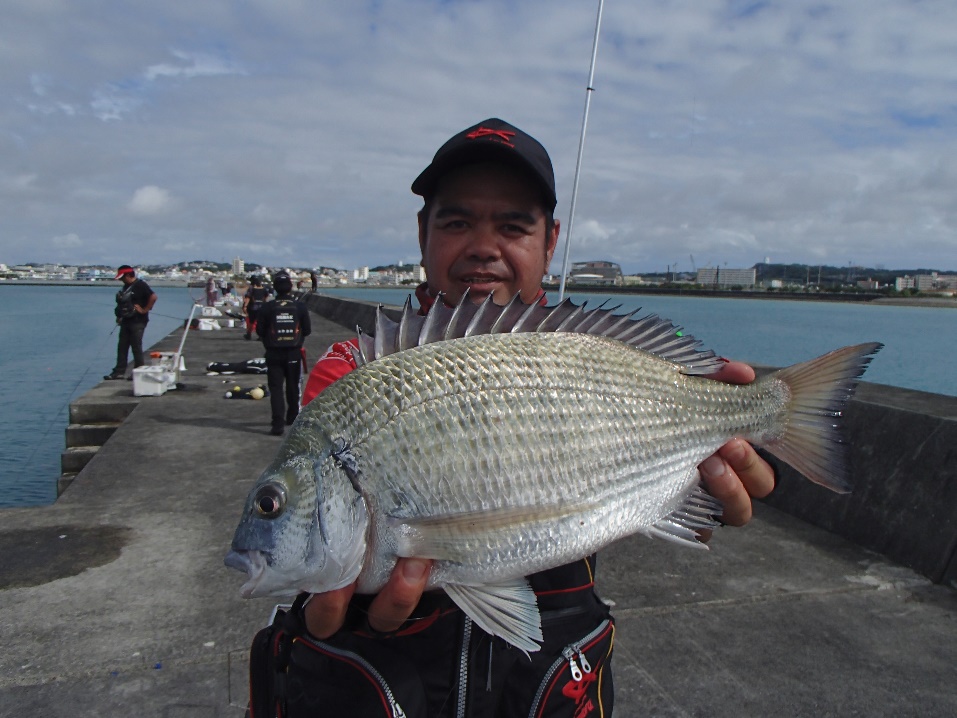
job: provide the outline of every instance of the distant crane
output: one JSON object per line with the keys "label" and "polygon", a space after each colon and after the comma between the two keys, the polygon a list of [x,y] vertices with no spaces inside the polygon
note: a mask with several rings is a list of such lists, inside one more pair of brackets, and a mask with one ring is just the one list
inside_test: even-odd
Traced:
{"label": "distant crane", "polygon": [[689,257],[691,262],[693,273],[696,274],[697,272],[696,266],[694,261],[693,254],[689,254]]}

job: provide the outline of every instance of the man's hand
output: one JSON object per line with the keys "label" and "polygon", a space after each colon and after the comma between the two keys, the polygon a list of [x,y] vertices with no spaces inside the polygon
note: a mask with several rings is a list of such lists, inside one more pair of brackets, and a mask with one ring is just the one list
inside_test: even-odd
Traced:
{"label": "man's hand", "polygon": [[[368,623],[370,628],[379,632],[388,632],[396,630],[407,620],[417,605],[426,587],[432,563],[429,559],[399,558],[388,582],[371,603],[368,612]],[[305,606],[304,613],[307,629],[315,638],[322,639],[328,638],[340,629],[344,623],[347,609],[355,588],[354,584],[337,590],[314,595]]]}
{"label": "man's hand", "polygon": [[[770,465],[758,456],[751,445],[740,439],[732,439],[698,467],[707,490],[724,505],[724,510],[721,519],[724,524],[739,526],[746,524],[752,517],[752,498],[764,498],[774,489],[774,472]],[[755,374],[751,366],[738,362],[729,362],[718,372],[708,377],[716,380],[734,384],[746,384],[754,380]]]}

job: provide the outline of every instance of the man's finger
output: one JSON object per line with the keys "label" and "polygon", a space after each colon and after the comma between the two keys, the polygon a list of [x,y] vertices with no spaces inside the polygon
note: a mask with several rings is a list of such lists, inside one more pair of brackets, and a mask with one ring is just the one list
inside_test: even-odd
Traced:
{"label": "man's finger", "polygon": [[754,449],[749,443],[739,439],[734,439],[723,446],[718,452],[727,463],[740,480],[749,496],[755,498],[763,498],[770,494],[775,485],[774,470]]}
{"label": "man's finger", "polygon": [[354,583],[340,589],[320,594],[313,595],[305,605],[303,611],[307,629],[312,636],[319,639],[326,639],[339,630],[344,623],[348,606],[355,589]]}
{"label": "man's finger", "polygon": [[708,378],[732,384],[746,384],[752,382],[755,378],[755,373],[752,367],[741,362],[727,361],[717,372],[707,375]]}
{"label": "man's finger", "polygon": [[703,462],[699,467],[700,474],[708,491],[712,496],[720,501],[723,507],[722,522],[729,525],[740,526],[746,524],[751,518],[752,513],[751,500],[740,480],[727,463],[719,454],[714,454]]}
{"label": "man's finger", "polygon": [[370,604],[368,618],[369,625],[374,631],[387,632],[397,630],[409,617],[417,605],[427,585],[432,562],[424,559],[406,558],[398,561],[387,584]]}

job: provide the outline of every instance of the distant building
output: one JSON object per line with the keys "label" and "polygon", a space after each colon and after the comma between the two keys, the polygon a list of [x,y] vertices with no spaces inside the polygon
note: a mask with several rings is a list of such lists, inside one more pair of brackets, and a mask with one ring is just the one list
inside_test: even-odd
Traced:
{"label": "distant building", "polygon": [[866,280],[860,280],[856,282],[857,287],[864,290],[877,290],[881,288],[881,286],[879,282],[870,278]]}
{"label": "distant building", "polygon": [[418,285],[427,280],[425,268],[420,265],[415,265],[412,270],[412,278]]}
{"label": "distant building", "polygon": [[353,280],[356,282],[367,282],[369,279],[369,266],[364,266],[353,271]]}
{"label": "distant building", "polygon": [[752,288],[756,285],[756,268],[742,269],[716,267],[697,269],[696,283],[706,287],[729,288],[735,287]]}
{"label": "distant building", "polygon": [[900,291],[907,289],[915,289],[924,292],[945,291],[949,291],[957,289],[957,275],[942,275],[936,272],[933,272],[929,274],[917,275],[913,277],[906,275],[895,279],[895,290]]}
{"label": "distant building", "polygon": [[908,289],[912,289],[916,288],[916,283],[914,277],[910,277],[909,275],[903,275],[905,276],[895,278],[895,290],[899,292]]}
{"label": "distant building", "polygon": [[79,268],[76,273],[76,279],[80,281],[94,281],[98,279],[110,279],[114,276],[113,272],[108,273],[94,267],[86,267],[82,268]]}
{"label": "distant building", "polygon": [[568,276],[568,283],[573,284],[608,285],[621,285],[623,277],[620,265],[607,261],[588,261],[584,262],[573,263]]}

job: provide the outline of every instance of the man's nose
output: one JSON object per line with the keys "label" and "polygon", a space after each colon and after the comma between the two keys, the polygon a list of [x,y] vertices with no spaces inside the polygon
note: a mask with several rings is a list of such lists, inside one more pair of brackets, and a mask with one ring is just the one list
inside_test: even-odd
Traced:
{"label": "man's nose", "polygon": [[472,257],[484,261],[488,261],[496,259],[501,256],[501,247],[497,233],[490,227],[479,225],[474,228],[468,248],[468,254]]}

